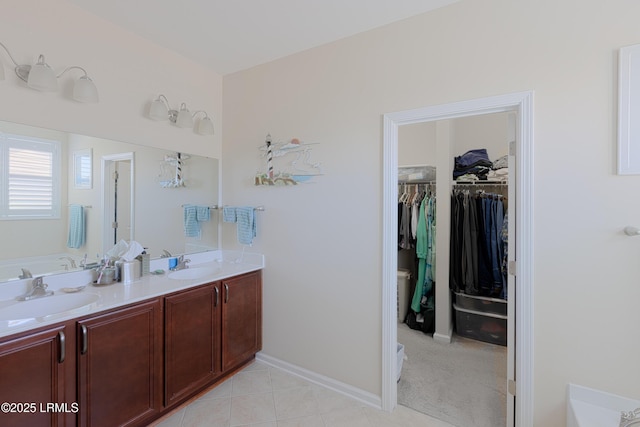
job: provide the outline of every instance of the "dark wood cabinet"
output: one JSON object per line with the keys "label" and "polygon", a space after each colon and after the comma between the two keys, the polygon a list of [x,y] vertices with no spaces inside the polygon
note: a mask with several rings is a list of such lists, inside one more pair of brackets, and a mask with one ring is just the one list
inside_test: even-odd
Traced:
{"label": "dark wood cabinet", "polygon": [[262,292],[261,271],[256,271],[112,310],[0,339],[0,403],[35,404],[27,413],[18,412],[0,413],[0,426],[85,426],[89,427],[144,426],[232,373],[255,356],[262,346]]}
{"label": "dark wood cabinet", "polygon": [[182,400],[209,385],[217,378],[251,359],[262,347],[262,323],[261,272],[257,271],[165,297],[165,405],[169,406]]}
{"label": "dark wood cabinet", "polygon": [[220,284],[216,283],[185,291],[165,297],[165,405],[170,405],[190,395],[208,385],[221,373],[220,358]]}
{"label": "dark wood cabinet", "polygon": [[0,412],[0,426],[55,426],[72,425],[77,409],[75,405],[75,361],[73,335],[73,328],[62,324],[20,337],[7,339],[0,343],[0,402],[6,402],[10,404]]}
{"label": "dark wood cabinet", "polygon": [[78,421],[80,426],[104,427],[138,425],[159,414],[162,408],[162,310],[160,300],[156,299],[79,321],[77,325],[78,343],[78,402],[80,406]]}
{"label": "dark wood cabinet", "polygon": [[221,281],[223,298],[222,311],[222,370],[226,371],[253,357],[262,348],[262,297],[261,270]]}

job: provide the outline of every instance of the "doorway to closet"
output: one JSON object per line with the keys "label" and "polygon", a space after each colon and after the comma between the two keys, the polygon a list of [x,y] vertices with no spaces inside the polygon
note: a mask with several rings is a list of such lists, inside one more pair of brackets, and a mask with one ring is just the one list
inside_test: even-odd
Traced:
{"label": "doorway to closet", "polygon": [[105,220],[103,226],[103,249],[105,253],[121,240],[134,240],[134,152],[109,155],[102,156],[102,180],[103,206],[103,216]]}
{"label": "doorway to closet", "polygon": [[[507,273],[509,176],[515,176],[508,166],[509,142],[515,140],[515,112],[500,112],[400,126],[398,132],[398,343],[402,346],[405,357],[398,386],[398,403],[457,426],[505,427],[507,416]],[[435,305],[435,295],[446,293],[451,295],[449,306]]]}
{"label": "doorway to closet", "polygon": [[[426,122],[433,122],[494,113],[515,113],[515,142],[509,147],[514,156],[509,156],[513,171],[517,171],[511,179],[509,202],[514,214],[510,219],[509,226],[514,228],[513,237],[513,249],[509,253],[509,268],[510,274],[508,316],[510,323],[508,330],[506,426],[530,427],[533,422],[532,381],[533,377],[532,284],[532,230],[533,200],[532,193],[533,171],[533,137],[532,133],[533,95],[531,91],[385,114],[384,118],[383,171],[383,250],[382,263],[383,269],[382,408],[391,412],[397,403],[398,335],[397,287],[398,249],[398,132],[400,126]],[[435,293],[435,306],[443,308],[435,317],[435,341],[448,342],[453,334],[453,297],[449,291]],[[453,155],[440,149],[437,155],[445,157],[444,163],[452,161]],[[449,172],[442,170],[444,182],[451,183]],[[450,197],[450,186],[439,199],[445,200]]]}

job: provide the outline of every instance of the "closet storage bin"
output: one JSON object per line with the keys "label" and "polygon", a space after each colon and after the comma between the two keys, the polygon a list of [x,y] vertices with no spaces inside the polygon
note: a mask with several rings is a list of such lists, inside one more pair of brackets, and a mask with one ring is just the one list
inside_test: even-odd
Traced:
{"label": "closet storage bin", "polygon": [[468,295],[464,293],[454,292],[454,297],[455,303],[459,308],[464,309],[478,311],[484,313],[488,313],[499,314],[505,316],[507,315],[507,301],[502,299],[488,297]]}
{"label": "closet storage bin", "polygon": [[453,304],[456,322],[455,328],[458,335],[469,338],[503,346],[507,346],[507,316],[505,315],[477,311],[459,307],[457,304]]}
{"label": "closet storage bin", "polygon": [[399,322],[404,322],[405,319],[408,312],[409,306],[410,280],[411,275],[408,269],[398,269],[397,274],[397,304],[398,318]]}

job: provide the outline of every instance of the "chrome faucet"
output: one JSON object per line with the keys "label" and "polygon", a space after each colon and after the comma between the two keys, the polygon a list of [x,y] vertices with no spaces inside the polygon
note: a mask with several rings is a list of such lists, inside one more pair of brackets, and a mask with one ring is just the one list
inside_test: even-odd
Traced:
{"label": "chrome faucet", "polygon": [[71,268],[73,269],[77,268],[77,266],[75,260],[69,256],[64,256],[59,258],[61,260],[65,259],[69,261],[70,265]]}
{"label": "chrome faucet", "polygon": [[31,283],[31,290],[25,294],[16,298],[17,300],[22,301],[26,301],[37,298],[49,296],[53,295],[55,293],[52,291],[47,291],[46,289],[48,285],[44,283],[42,275],[33,279]]}
{"label": "chrome faucet", "polygon": [[191,261],[190,259],[186,259],[185,260],[184,255],[180,255],[177,261],[177,265],[170,270],[175,271],[176,271],[189,268],[190,267],[186,264]]}
{"label": "chrome faucet", "polygon": [[22,273],[23,274],[19,275],[19,279],[33,278],[31,277],[33,277],[31,272],[28,269],[22,268]]}
{"label": "chrome faucet", "polygon": [[171,253],[165,249],[162,250],[163,253],[161,254],[161,258],[167,258],[172,257]]}
{"label": "chrome faucet", "polygon": [[627,412],[621,412],[621,415],[619,427],[629,427],[635,425],[640,425],[640,408],[636,408],[635,410]]}

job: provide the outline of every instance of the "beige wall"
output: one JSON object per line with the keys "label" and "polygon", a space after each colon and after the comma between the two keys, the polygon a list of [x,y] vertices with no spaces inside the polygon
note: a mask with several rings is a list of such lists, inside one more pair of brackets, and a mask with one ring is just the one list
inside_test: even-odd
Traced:
{"label": "beige wall", "polygon": [[456,119],[452,121],[452,132],[453,154],[459,156],[470,150],[482,148],[486,149],[490,160],[494,161],[508,153],[508,135],[509,131],[508,120],[509,113],[493,113]]}
{"label": "beige wall", "polygon": [[427,165],[436,166],[436,122],[426,122],[400,126],[398,129],[398,165],[401,166]]}
{"label": "beige wall", "polygon": [[[61,172],[60,181],[61,192],[60,196],[61,212],[60,217],[56,219],[38,220],[0,220],[0,234],[3,242],[11,242],[11,244],[0,244],[0,259],[26,257],[32,255],[32,248],[41,246],[41,241],[56,242],[51,247],[49,253],[53,254],[66,252],[66,247],[68,232],[67,227],[68,223],[65,215],[68,198],[68,175]],[[62,132],[44,129],[32,129],[28,135],[33,137],[61,141],[60,166],[62,171],[67,170],[68,158],[66,150],[68,136]],[[0,123],[0,132],[11,134],[27,134],[23,127],[10,123]],[[39,251],[38,255],[46,254]]]}
{"label": "beige wall", "polygon": [[[0,60],[5,72],[5,80],[0,82],[0,120],[150,146],[213,157],[221,157],[222,77],[172,52],[152,44],[77,8],[65,0],[48,1],[28,0],[3,0],[0,16],[0,41],[8,47],[17,62],[33,64],[40,53],[44,54],[48,63],[58,72],[70,65],[78,65],[86,69],[98,88],[100,99],[99,104],[81,104],[71,99],[72,81],[82,74],[78,71],[71,71],[60,79],[61,93],[43,93],[28,88],[13,72],[13,63],[1,47]],[[200,136],[187,129],[180,129],[165,122],[159,123],[146,118],[147,105],[160,93],[165,94],[175,108],[184,101],[191,110],[205,109],[214,122],[216,132],[215,136]],[[24,233],[24,228],[12,227],[11,234],[3,235],[2,241],[24,241],[33,246],[45,234],[61,242],[60,252],[66,250],[67,223],[66,217],[57,227],[34,228],[34,224],[26,225],[32,233]],[[33,255],[28,250],[17,246],[19,256]],[[67,205],[66,189],[62,204]],[[67,155],[62,156],[63,165],[67,163]],[[152,216],[146,215],[147,224]]]}
{"label": "beige wall", "polygon": [[[534,90],[534,308],[535,426],[564,426],[566,384],[572,382],[639,399],[640,372],[637,367],[640,288],[637,284],[640,241],[622,236],[621,229],[627,224],[639,224],[640,199],[635,197],[640,177],[614,175],[617,48],[640,42],[640,4],[633,1],[556,1],[466,0],[439,10],[238,73],[224,77],[223,190],[226,204],[264,204],[253,249],[266,253],[264,322],[264,352],[377,395],[381,392],[381,364],[382,148],[381,115],[388,112],[528,90]],[[321,143],[313,150],[317,160],[323,162],[325,173],[315,184],[290,188],[253,187],[252,176],[264,167],[258,148],[269,131],[274,138],[296,138]],[[234,228],[224,227],[224,246],[237,246]]]}
{"label": "beige wall", "polygon": [[[82,75],[78,70],[71,71],[60,79],[61,93],[44,93],[29,89],[14,75],[12,62],[0,47],[0,60],[5,70],[5,80],[0,82],[0,120],[31,125],[120,141],[129,142],[169,149],[181,148],[183,152],[219,157],[221,150],[222,77],[170,51],[152,44],[82,10],[65,0],[48,1],[26,0],[3,0],[3,12],[0,16],[0,41],[6,45],[18,63],[34,63],[42,52],[45,56],[47,63],[60,73],[68,65],[78,65],[86,69],[98,88],[100,99],[99,104],[82,104],[71,100],[72,80]],[[216,133],[213,137],[199,136],[189,130],[171,126],[168,122],[156,123],[147,118],[148,104],[160,93],[166,95],[175,109],[184,101],[191,110],[205,109],[213,119]]]}
{"label": "beige wall", "polygon": [[[185,59],[76,9],[65,1],[6,0],[0,19],[0,38],[21,62],[34,61],[41,52],[55,68],[76,64],[86,68],[100,89],[101,104],[82,105],[56,94],[43,94],[24,88],[4,62],[7,78],[0,83],[0,119],[130,142],[212,156],[224,153],[223,173],[225,204],[265,205],[258,222],[258,236],[253,249],[266,253],[264,320],[266,353],[378,395],[381,387],[381,200],[382,151],[381,118],[382,113],[526,90],[535,90],[534,235],[535,426],[564,425],[565,386],[572,382],[639,399],[640,372],[637,367],[640,288],[637,284],[640,241],[624,237],[620,231],[627,224],[637,225],[640,200],[635,197],[640,177],[615,175],[616,52],[619,47],[640,42],[639,3],[629,0],[552,1],[466,0],[452,6],[226,77],[224,81],[224,143],[221,149],[222,78]],[[312,153],[326,171],[314,184],[292,188],[253,187],[253,175],[264,168],[258,149],[267,132],[280,139],[296,137],[318,144]],[[144,118],[145,104],[161,91],[173,102],[207,110],[214,118],[217,133],[211,140]],[[237,246],[234,228],[224,225],[226,247]]]}

